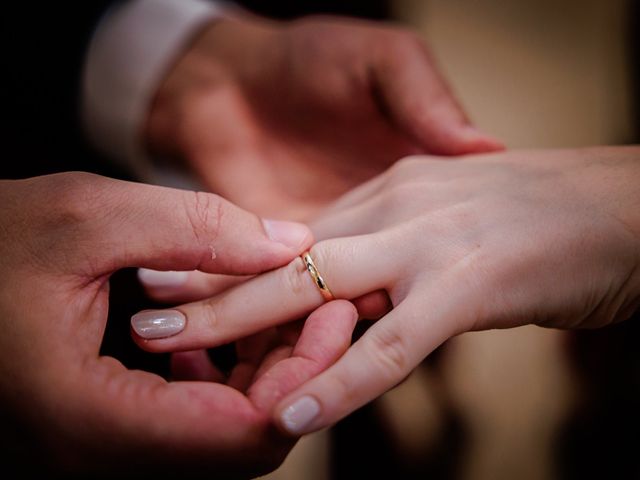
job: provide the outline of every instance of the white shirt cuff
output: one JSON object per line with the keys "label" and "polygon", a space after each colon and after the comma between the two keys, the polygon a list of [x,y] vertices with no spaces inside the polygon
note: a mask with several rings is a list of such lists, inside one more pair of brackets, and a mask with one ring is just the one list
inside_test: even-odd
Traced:
{"label": "white shirt cuff", "polygon": [[193,37],[195,30],[222,14],[222,3],[203,0],[132,0],[113,8],[106,14],[93,35],[87,54],[83,71],[81,99],[81,120],[89,140],[96,148],[115,161],[119,162],[135,175],[143,179],[153,176],[151,162],[146,156],[141,133],[151,102],[160,83],[178,54]]}

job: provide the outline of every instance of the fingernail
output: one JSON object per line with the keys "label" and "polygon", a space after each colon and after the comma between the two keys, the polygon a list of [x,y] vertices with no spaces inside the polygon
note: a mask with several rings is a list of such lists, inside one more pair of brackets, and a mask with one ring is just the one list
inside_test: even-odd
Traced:
{"label": "fingernail", "polygon": [[186,317],[180,312],[176,310],[150,310],[137,313],[131,317],[131,324],[134,331],[141,337],[147,339],[155,339],[169,337],[181,332],[184,328],[186,323]]}
{"label": "fingernail", "polygon": [[461,132],[465,137],[470,138],[479,138],[487,136],[481,132],[477,127],[470,125],[465,125],[461,131]]}
{"label": "fingernail", "polygon": [[263,219],[264,228],[269,238],[272,240],[292,248],[299,248],[307,239],[310,234],[309,228],[300,223],[285,221]]}
{"label": "fingernail", "polygon": [[467,141],[481,141],[486,148],[491,149],[497,149],[504,148],[504,144],[500,141],[494,137],[481,131],[473,125],[468,125],[464,127],[462,132],[464,136]]}
{"label": "fingernail", "polygon": [[320,411],[320,405],[312,396],[303,396],[282,411],[281,416],[281,422],[286,431],[293,435],[300,435],[307,433],[310,423],[316,418]]}
{"label": "fingernail", "polygon": [[151,287],[177,287],[182,285],[187,281],[189,273],[185,271],[160,271],[143,268],[139,268],[137,274],[139,280],[145,285]]}

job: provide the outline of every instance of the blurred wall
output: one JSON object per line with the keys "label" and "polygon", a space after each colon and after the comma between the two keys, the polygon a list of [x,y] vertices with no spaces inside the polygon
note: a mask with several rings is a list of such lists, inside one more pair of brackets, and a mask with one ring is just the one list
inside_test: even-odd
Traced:
{"label": "blurred wall", "polygon": [[392,0],[395,16],[402,22],[416,28],[430,44],[443,69],[470,113],[479,125],[502,138],[513,148],[578,146],[596,144],[628,142],[632,134],[632,120],[628,58],[626,42],[629,12],[627,2],[620,0]]}

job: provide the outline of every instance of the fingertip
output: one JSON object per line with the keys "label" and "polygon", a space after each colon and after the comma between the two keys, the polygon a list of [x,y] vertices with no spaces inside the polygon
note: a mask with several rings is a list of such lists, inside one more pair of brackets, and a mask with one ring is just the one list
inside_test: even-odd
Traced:
{"label": "fingertip", "polygon": [[428,153],[439,155],[453,156],[494,152],[504,150],[505,146],[502,142],[495,138],[482,132],[472,125],[464,125],[447,126],[440,125],[437,132],[432,130],[424,134],[424,147]]}
{"label": "fingertip", "polygon": [[506,148],[504,143],[496,138],[481,131],[477,128],[471,125],[467,125],[459,130],[459,138],[466,146],[469,151],[466,153],[486,153],[496,151],[501,151]]}
{"label": "fingertip", "polygon": [[310,314],[301,333],[293,353],[309,358],[313,358],[320,363],[327,366],[332,363],[344,353],[351,343],[351,337],[358,318],[358,313],[355,307],[351,302],[344,300],[334,300],[323,305]]}
{"label": "fingertip", "polygon": [[320,402],[314,397],[310,395],[305,395],[278,409],[275,416],[276,423],[283,433],[293,437],[298,437],[320,429],[315,424],[320,416],[322,408]]}
{"label": "fingertip", "polygon": [[299,253],[310,246],[313,242],[313,235],[310,228],[306,225],[302,223],[278,220],[266,219],[262,219],[264,229],[269,239],[275,242],[282,244],[291,249]]}
{"label": "fingertip", "polygon": [[354,329],[359,317],[358,311],[354,304],[347,300],[340,299],[333,300],[323,305],[311,313],[307,321],[311,323],[322,327],[322,331],[326,333],[329,328],[333,329],[335,336],[334,340],[345,334],[348,330],[349,334]]}
{"label": "fingertip", "polygon": [[357,320],[358,316],[358,312],[354,304],[348,300],[342,299],[337,299],[325,304],[329,308],[337,309],[340,313],[344,314],[345,317],[349,316],[352,320]]}

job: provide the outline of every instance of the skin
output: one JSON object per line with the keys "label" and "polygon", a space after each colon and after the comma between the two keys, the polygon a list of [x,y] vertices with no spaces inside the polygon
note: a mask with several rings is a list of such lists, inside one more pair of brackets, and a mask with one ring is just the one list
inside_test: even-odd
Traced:
{"label": "skin", "polygon": [[453,155],[501,150],[502,143],[476,130],[454,96],[423,41],[413,31],[391,24],[330,17],[312,17],[290,22],[278,22],[244,13],[208,25],[192,42],[160,85],[141,136],[150,154],[189,171],[202,188],[213,191],[244,208],[264,216],[298,220],[309,219],[342,194],[383,171],[401,157],[415,153]]}
{"label": "skin", "polygon": [[[213,195],[136,185],[78,173],[0,182],[0,228],[3,277],[0,281],[1,361],[0,399],[6,430],[3,458],[24,468],[42,466],[65,474],[132,473],[140,475],[175,471],[250,477],[277,467],[296,440],[275,430],[269,416],[278,400],[336,361],[346,349],[356,315],[348,302],[333,302],[312,314],[304,326],[270,327],[237,343],[240,363],[227,379],[200,350],[184,349],[172,356],[172,382],[147,372],[129,371],[115,359],[98,355],[107,316],[109,276],[125,266],[222,274],[219,289],[288,263],[313,243],[308,231],[292,246],[269,240],[259,218]],[[335,18],[314,18],[291,22],[274,22],[245,13],[206,26],[180,56],[159,87],[139,137],[152,155],[190,170],[205,188],[261,216],[307,220],[343,193],[378,174],[403,155],[420,152],[448,155],[499,150],[501,143],[475,130],[439,73],[431,55],[416,34],[395,26]],[[374,313],[390,308],[385,294],[354,299],[360,311]],[[204,293],[210,293],[211,277],[199,281]],[[137,338],[144,348],[153,349],[154,343]]]}
{"label": "skin", "polygon": [[[497,154],[468,156],[445,162],[426,156],[407,157],[380,176],[345,195],[313,222],[313,230],[320,242],[310,249],[317,267],[337,298],[354,299],[367,295],[378,302],[370,316],[382,316],[349,349],[338,362],[282,400],[273,410],[274,421],[285,431],[282,416],[288,406],[304,396],[319,402],[319,415],[289,433],[301,434],[327,427],[401,382],[426,356],[447,339],[466,331],[516,327],[528,324],[564,329],[603,327],[629,318],[640,306],[640,192],[637,187],[640,176],[639,146],[562,150],[518,151]],[[190,320],[186,331],[146,346],[154,351],[168,351],[216,345],[301,316],[324,302],[298,258],[285,267],[258,276],[205,300],[179,306]],[[200,328],[200,318],[216,319],[215,328]],[[221,280],[214,276],[211,280],[212,294]],[[188,283],[173,292],[188,295]],[[380,300],[383,291],[391,301],[389,306]],[[254,298],[251,304],[241,304],[241,298]]]}
{"label": "skin", "polygon": [[313,241],[310,231],[300,224],[292,246],[270,240],[259,218],[214,195],[130,183],[82,173],[67,173],[13,181],[0,181],[0,262],[3,274],[0,283],[0,409],[3,418],[2,459],[22,471],[48,472],[69,476],[151,475],[172,473],[247,478],[275,469],[296,442],[274,430],[269,413],[280,398],[335,362],[348,347],[356,318],[355,307],[343,300],[324,305],[303,323],[263,333],[259,340],[248,338],[240,349],[240,363],[227,379],[199,352],[186,352],[174,356],[172,381],[148,372],[127,370],[118,360],[99,354],[109,306],[109,276],[124,267],[192,270],[247,275],[269,270],[289,262]]}

